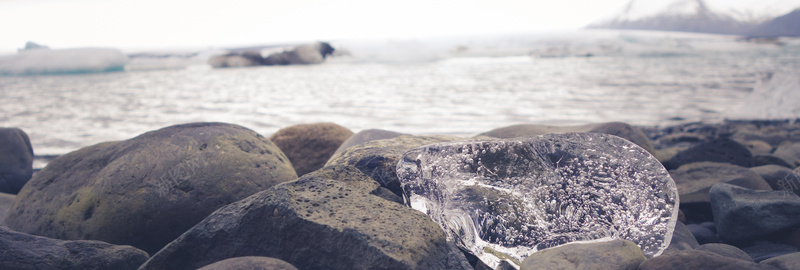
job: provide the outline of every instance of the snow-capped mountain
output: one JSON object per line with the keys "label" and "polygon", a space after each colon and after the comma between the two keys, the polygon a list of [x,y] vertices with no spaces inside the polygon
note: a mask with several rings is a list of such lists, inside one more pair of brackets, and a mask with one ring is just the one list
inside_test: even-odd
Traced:
{"label": "snow-capped mountain", "polygon": [[720,34],[749,35],[757,31],[761,31],[760,27],[775,18],[788,13],[800,6],[800,0],[645,0],[631,0],[621,11],[611,17],[588,26],[590,28],[632,29],[645,30],[677,31],[711,33]]}

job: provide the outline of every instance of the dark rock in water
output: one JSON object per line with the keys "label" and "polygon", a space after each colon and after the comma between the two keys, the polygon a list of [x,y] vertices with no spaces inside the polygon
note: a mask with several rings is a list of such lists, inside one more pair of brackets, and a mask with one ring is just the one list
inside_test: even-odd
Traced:
{"label": "dark rock in water", "polygon": [[326,165],[348,165],[356,167],[398,196],[402,196],[402,192],[396,171],[397,164],[405,152],[411,149],[429,144],[462,139],[461,138],[450,136],[416,136],[404,135],[390,139],[378,140],[371,141],[351,147],[344,151],[333,155]]}
{"label": "dark rock in water", "polygon": [[761,261],[760,264],[768,265],[773,266],[779,269],[784,270],[793,270],[800,269],[800,252],[796,252],[794,253],[786,254]]}
{"label": "dark rock in water", "polygon": [[315,170],[322,168],[338,147],[353,134],[350,130],[336,124],[330,123],[317,123],[313,124],[304,124],[291,126],[278,131],[269,138],[274,143],[284,152],[291,162],[299,177]]}
{"label": "dark rock in water", "polygon": [[639,266],[639,270],[673,270],[696,269],[715,269],[738,270],[755,270],[759,269],[768,270],[775,270],[776,268],[767,265],[763,265],[720,255],[712,252],[701,250],[685,250],[677,253],[667,254],[654,258],[648,260],[644,262]]}
{"label": "dark rock in water", "polygon": [[794,143],[792,144],[788,144],[780,146],[774,151],[773,155],[778,157],[782,159],[791,166],[795,168],[800,166],[800,143]]}
{"label": "dark rock in water", "polygon": [[689,250],[694,249],[700,246],[697,239],[696,240],[694,236],[689,228],[681,222],[677,222],[675,228],[673,232],[671,241],[669,246],[665,249],[663,254],[673,253],[678,251],[685,250]]}
{"label": "dark rock in water", "polygon": [[685,164],[708,161],[709,162],[717,162],[728,163],[744,167],[753,167],[753,156],[746,147],[731,139],[722,138],[699,144],[695,146],[680,152],[664,163],[664,166],[669,170],[676,169]]}
{"label": "dark rock in water", "polygon": [[25,132],[17,128],[0,128],[0,192],[4,193],[17,194],[20,190],[31,178],[33,174],[32,162],[34,154],[29,138]]}
{"label": "dark rock in water", "polygon": [[359,132],[353,135],[340,145],[338,149],[333,154],[337,154],[353,146],[376,140],[387,139],[391,139],[403,135],[408,135],[400,133],[391,131],[376,129],[367,129]]}
{"label": "dark rock in water", "polygon": [[771,154],[766,154],[764,155],[757,155],[753,157],[754,161],[754,166],[775,165],[781,166],[784,167],[791,169],[795,167],[786,162],[785,160],[779,157],[777,157]]}
{"label": "dark rock in water", "polygon": [[125,141],[103,143],[78,150],[59,157],[52,161],[22,189],[6,221],[8,226],[18,231],[61,239],[87,239],[104,241],[115,244],[127,244],[154,253],[219,207],[243,198],[279,183],[296,179],[296,175],[287,158],[271,141],[242,126],[219,123],[193,123],[169,127],[149,132]]}
{"label": "dark rock in water", "polygon": [[799,251],[798,249],[790,245],[769,241],[759,240],[743,245],[739,245],[739,248],[746,252],[755,262],[761,262],[768,259],[788,254],[794,253]]}
{"label": "dark rock in water", "polygon": [[5,219],[14,202],[16,198],[16,195],[4,193],[0,193],[0,226],[1,226],[5,225]]}
{"label": "dark rock in water", "polygon": [[462,253],[453,245],[447,242],[444,232],[425,215],[417,211],[366,193],[363,189],[353,187],[346,181],[328,179],[306,175],[298,180],[282,184],[221,208],[196,225],[156,254],[139,269],[195,269],[223,259],[244,256],[267,256],[287,261],[299,269],[470,269],[471,267]]}
{"label": "dark rock in water", "polygon": [[635,243],[624,240],[614,240],[594,243],[575,243],[547,249],[535,253],[525,259],[522,264],[520,270],[547,269],[618,269],[622,270],[626,269],[635,270],[646,259],[642,251]]}
{"label": "dark rock in water", "polygon": [[237,257],[224,260],[200,268],[197,270],[297,270],[297,268],[290,264],[282,260],[268,257],[247,256],[245,257]]}
{"label": "dark rock in water", "polygon": [[754,262],[752,258],[746,253],[742,250],[734,246],[726,244],[718,243],[707,243],[709,244],[704,244],[695,249],[700,250],[712,252],[717,254],[723,256],[731,258],[738,259],[750,262]]}
{"label": "dark rock in water", "polygon": [[223,55],[219,55],[213,56],[209,58],[209,63],[212,67],[216,68],[237,67],[243,67],[256,66],[260,65],[263,59],[259,51],[250,51],[241,54],[231,53]]}
{"label": "dark rock in water", "polygon": [[689,230],[699,244],[716,243],[721,242],[715,231],[709,228],[699,224],[690,224],[686,225],[688,230]]}
{"label": "dark rock in water", "polygon": [[117,270],[136,269],[148,259],[148,253],[130,246],[118,246],[99,241],[85,240],[73,241],[53,239],[45,237],[31,235],[14,231],[4,226],[0,226],[0,269],[29,270],[102,270],[113,269]]}
{"label": "dark rock in water", "polygon": [[515,125],[507,127],[498,128],[480,135],[497,138],[504,138],[527,137],[547,134],[552,133],[587,132],[601,133],[613,135],[621,137],[634,143],[643,148],[651,154],[656,154],[652,144],[645,134],[637,128],[625,123],[617,122],[610,122],[608,123],[583,125],[579,126],[563,126],[565,127],[528,124]]}
{"label": "dark rock in water", "polygon": [[318,43],[298,46],[291,50],[270,55],[261,61],[261,65],[287,65],[310,64],[319,64],[323,62],[327,56],[331,55],[335,50],[330,44],[323,42],[316,42]]}
{"label": "dark rock in water", "polygon": [[792,192],[800,196],[800,171],[793,171],[785,167],[776,165],[767,165],[751,168],[751,169],[761,176],[771,186],[773,190],[783,190]]}
{"label": "dark rock in water", "polygon": [[720,183],[726,183],[752,189],[763,190],[772,190],[769,184],[757,174],[750,169],[723,163],[701,162],[699,163],[687,164],[669,173],[676,183],[680,196],[680,200],[681,204],[704,202],[709,202],[708,192],[713,184]]}
{"label": "dark rock in water", "polygon": [[713,185],[710,191],[711,205],[718,234],[722,239],[730,243],[736,243],[754,239],[800,225],[800,197],[788,191],[757,191],[722,183]]}

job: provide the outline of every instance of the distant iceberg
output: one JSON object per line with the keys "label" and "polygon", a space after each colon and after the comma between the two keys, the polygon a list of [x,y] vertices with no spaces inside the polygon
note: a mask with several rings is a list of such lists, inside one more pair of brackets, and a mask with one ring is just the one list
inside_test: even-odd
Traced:
{"label": "distant iceberg", "polygon": [[40,75],[94,73],[101,72],[123,71],[128,60],[127,56],[117,49],[103,48],[50,49],[45,46],[30,46],[26,45],[26,49],[20,50],[17,54],[0,56],[0,75]]}

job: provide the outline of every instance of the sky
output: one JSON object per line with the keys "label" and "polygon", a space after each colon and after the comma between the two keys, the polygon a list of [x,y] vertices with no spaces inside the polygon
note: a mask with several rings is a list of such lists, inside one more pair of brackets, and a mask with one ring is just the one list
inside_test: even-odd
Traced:
{"label": "sky", "polygon": [[[580,28],[592,22],[608,17],[622,9],[629,0],[561,0],[557,1],[527,0],[408,0],[400,1],[344,0],[329,1],[317,0],[256,1],[234,0],[218,1],[190,0],[0,0],[0,53],[14,52],[29,40],[55,48],[91,47],[146,48],[212,47],[238,45],[251,45],[328,40],[363,39],[409,39],[442,36],[458,36],[555,31]],[[708,0],[714,1],[758,3],[758,0]]]}

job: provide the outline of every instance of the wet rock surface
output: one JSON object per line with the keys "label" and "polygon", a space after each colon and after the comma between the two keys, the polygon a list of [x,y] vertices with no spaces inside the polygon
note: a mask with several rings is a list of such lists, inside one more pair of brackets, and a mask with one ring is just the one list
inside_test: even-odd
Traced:
{"label": "wet rock surface", "polygon": [[750,240],[800,225],[800,197],[786,191],[759,191],[747,189],[727,184],[715,184],[710,191],[712,209],[718,233],[723,240],[734,243]]}

